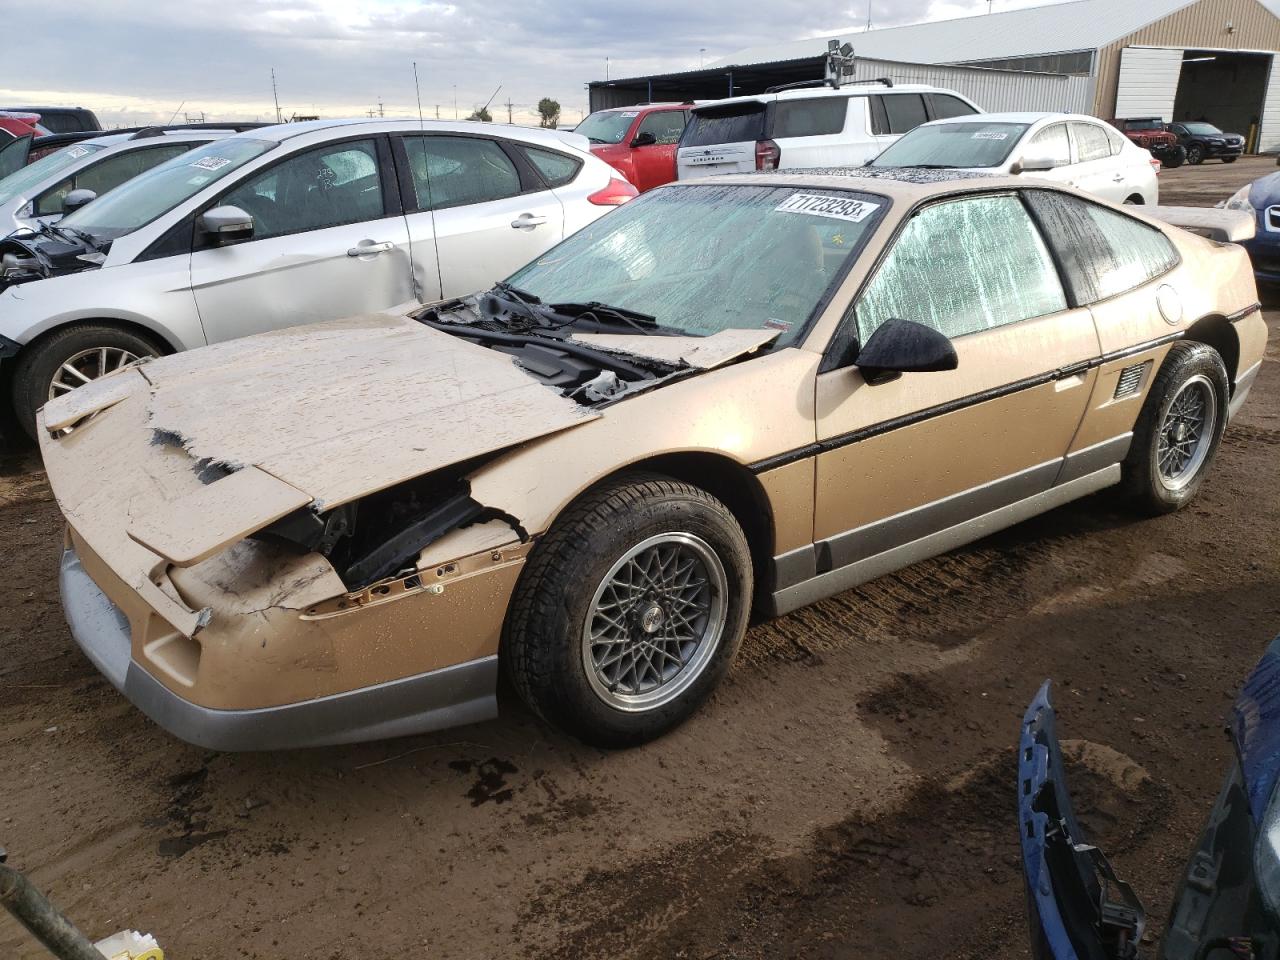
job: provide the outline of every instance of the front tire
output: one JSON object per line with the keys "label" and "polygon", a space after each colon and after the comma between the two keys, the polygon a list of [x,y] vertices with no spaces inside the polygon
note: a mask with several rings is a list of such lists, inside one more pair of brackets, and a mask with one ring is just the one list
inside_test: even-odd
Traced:
{"label": "front tire", "polygon": [[1187,148],[1186,154],[1187,162],[1192,165],[1199,165],[1204,161],[1205,157],[1204,148],[1196,143]]}
{"label": "front tire", "polygon": [[126,329],[102,324],[83,324],[65,327],[36,342],[19,355],[13,378],[13,406],[20,425],[29,436],[36,439],[36,413],[48,401],[142,357],[159,356],[162,351],[155,341]]}
{"label": "front tire", "polygon": [[1130,450],[1123,465],[1123,485],[1141,511],[1155,515],[1174,512],[1193,500],[1209,468],[1225,427],[1229,394],[1227,372],[1220,356],[1213,348],[1198,342],[1174,343],[1153,382],[1136,425]]}
{"label": "front tire", "polygon": [[750,552],[740,525],[723,503],[699,488],[654,474],[626,474],[592,491],[568,508],[538,545],[521,575],[506,621],[502,646],[504,665],[517,691],[539,716],[591,745],[610,748],[633,746],[655,739],[687,720],[726,674],[748,623],[753,579]]}

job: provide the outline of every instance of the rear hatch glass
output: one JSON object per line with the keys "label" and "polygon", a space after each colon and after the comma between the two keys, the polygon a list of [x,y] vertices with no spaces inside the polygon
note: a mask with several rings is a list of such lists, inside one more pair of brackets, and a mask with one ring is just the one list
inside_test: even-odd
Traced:
{"label": "rear hatch glass", "polygon": [[757,141],[763,139],[766,112],[764,103],[752,102],[712,108],[694,110],[681,138],[680,147],[696,147]]}

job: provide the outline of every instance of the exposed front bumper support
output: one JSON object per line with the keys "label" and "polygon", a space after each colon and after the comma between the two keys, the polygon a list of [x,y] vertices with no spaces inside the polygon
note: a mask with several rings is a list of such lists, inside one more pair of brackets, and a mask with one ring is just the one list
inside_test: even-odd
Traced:
{"label": "exposed front bumper support", "polygon": [[490,656],[434,671],[321,698],[272,707],[241,710],[222,710],[200,706],[171,691],[131,658],[131,632],[127,619],[87,574],[73,548],[63,552],[59,576],[63,608],[74,639],[86,655],[121,693],[158,725],[183,740],[202,747],[224,751],[288,749],[366,741],[427,732],[488,720],[496,716],[497,656]]}

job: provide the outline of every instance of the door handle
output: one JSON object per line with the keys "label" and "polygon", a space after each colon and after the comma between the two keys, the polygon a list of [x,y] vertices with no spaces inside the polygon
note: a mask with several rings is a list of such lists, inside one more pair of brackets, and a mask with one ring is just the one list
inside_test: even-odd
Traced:
{"label": "door handle", "polygon": [[511,221],[511,227],[517,229],[532,229],[547,222],[546,216],[535,215],[526,213],[521,215],[515,220]]}
{"label": "door handle", "polygon": [[362,241],[357,246],[350,248],[347,252],[347,256],[352,257],[360,257],[379,254],[393,249],[394,245],[392,242],[385,242],[377,243],[370,241]]}
{"label": "door handle", "polygon": [[1113,181],[1117,183],[1123,183],[1125,178],[1123,174],[1118,173],[1113,177]]}

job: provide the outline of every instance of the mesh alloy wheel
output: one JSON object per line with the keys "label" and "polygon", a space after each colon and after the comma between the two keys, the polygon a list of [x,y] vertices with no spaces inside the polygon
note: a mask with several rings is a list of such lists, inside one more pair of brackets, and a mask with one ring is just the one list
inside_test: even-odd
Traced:
{"label": "mesh alloy wheel", "polygon": [[608,571],[595,591],[582,632],[582,662],[592,689],[606,704],[629,713],[651,710],[671,702],[695,682],[714,655],[725,629],[727,577],[719,557],[705,541],[691,534],[672,532],[650,537],[631,548]]}
{"label": "mesh alloy wheel", "polygon": [[1217,417],[1217,395],[1213,385],[1205,375],[1198,375],[1187,380],[1181,387],[1171,403],[1160,425],[1157,438],[1156,459],[1160,482],[1169,490],[1180,490],[1193,480],[1204,465],[1213,441]]}

